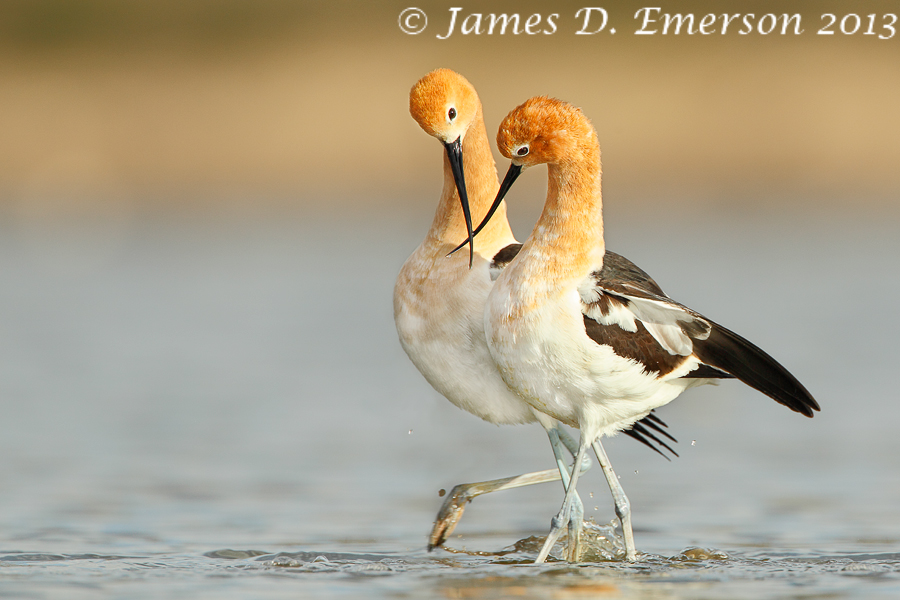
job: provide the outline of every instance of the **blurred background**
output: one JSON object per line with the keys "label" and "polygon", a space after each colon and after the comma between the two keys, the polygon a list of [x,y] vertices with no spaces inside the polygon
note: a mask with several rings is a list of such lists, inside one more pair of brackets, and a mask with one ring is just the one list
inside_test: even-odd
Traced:
{"label": "blurred background", "polygon": [[[428,28],[420,35],[404,35],[397,19],[407,4],[270,0],[127,1],[101,0],[9,0],[0,9],[0,185],[6,204],[24,212],[66,210],[44,204],[61,195],[120,212],[125,204],[181,204],[224,199],[244,204],[248,197],[305,209],[324,193],[347,206],[380,202],[376,196],[389,196],[395,210],[399,200],[420,196],[439,175],[430,148],[407,113],[407,91],[422,74],[441,65],[461,71],[480,91],[491,136],[507,111],[534,94],[550,94],[582,106],[597,126],[603,147],[607,190],[613,195],[652,201],[675,195],[722,204],[751,195],[772,199],[789,195],[818,205],[849,194],[857,201],[894,203],[900,179],[898,40],[866,35],[867,15],[879,15],[897,8],[892,2],[867,2],[852,9],[865,21],[857,35],[816,36],[824,12],[848,13],[841,2],[753,2],[678,2],[662,11],[676,13],[802,13],[804,31],[801,36],[737,36],[738,22],[727,35],[635,36],[634,2],[604,2],[617,35],[578,36],[577,2],[555,4],[559,30],[553,35],[460,35],[440,40],[450,25],[449,4],[418,2],[429,16]],[[484,2],[459,14],[515,12],[523,16],[552,11],[544,2]]]}
{"label": "blurred background", "polygon": [[[900,204],[900,39],[864,35],[869,15],[897,12],[896,2],[676,2],[662,7],[664,13],[802,13],[803,35],[634,36],[637,2],[605,2],[616,35],[577,36],[576,2],[481,2],[460,13],[560,13],[555,35],[445,35],[452,5],[416,0],[430,20],[424,33],[406,36],[397,25],[404,2],[249,0],[5,0],[0,6],[0,450],[0,522],[4,548],[50,552],[203,552],[224,546],[421,549],[439,502],[436,491],[466,479],[489,478],[553,466],[539,428],[495,428],[457,410],[431,390],[400,350],[392,323],[391,292],[398,268],[426,234],[440,190],[442,150],[408,116],[408,89],[437,66],[458,70],[479,90],[490,136],[508,111],[532,95],[549,94],[581,106],[597,127],[603,150],[607,245],[639,263],[674,297],[747,336],[784,362],[818,397],[824,412],[808,422],[734,382],[692,392],[660,413],[673,427],[682,457],[669,464],[620,436],[608,449],[633,500],[643,550],[674,553],[690,543],[734,547],[764,534],[826,549],[864,539],[899,543],[895,384]],[[546,527],[561,490],[547,487],[478,500],[463,522],[469,531],[506,533],[498,547]],[[521,179],[509,202],[518,239],[526,238],[543,202],[546,179],[537,169]],[[822,13],[852,10],[864,21],[860,33],[818,36]],[[597,492],[598,521],[613,517],[598,473],[582,485]]]}

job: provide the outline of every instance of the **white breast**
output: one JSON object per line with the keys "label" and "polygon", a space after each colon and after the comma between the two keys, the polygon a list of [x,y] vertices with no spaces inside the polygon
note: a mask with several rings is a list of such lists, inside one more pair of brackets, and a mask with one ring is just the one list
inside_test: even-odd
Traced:
{"label": "white breast", "polygon": [[414,364],[431,385],[455,405],[491,423],[500,424],[530,423],[536,420],[531,407],[509,389],[496,370],[486,343],[483,328],[484,305],[492,284],[489,273],[489,260],[477,254],[472,269],[468,269],[468,256],[463,251],[448,257],[430,258],[437,253],[421,247],[408,260],[401,271],[394,293],[395,320],[402,346]]}
{"label": "white breast", "polygon": [[598,344],[588,337],[584,327],[580,296],[575,288],[556,295],[537,298],[523,311],[517,303],[526,295],[520,288],[514,296],[512,282],[505,272],[497,281],[486,306],[485,329],[490,351],[505,382],[535,408],[593,437],[610,434],[630,425],[653,409],[672,400],[691,383],[681,380],[665,381],[647,373],[636,361],[616,355],[611,347]]}

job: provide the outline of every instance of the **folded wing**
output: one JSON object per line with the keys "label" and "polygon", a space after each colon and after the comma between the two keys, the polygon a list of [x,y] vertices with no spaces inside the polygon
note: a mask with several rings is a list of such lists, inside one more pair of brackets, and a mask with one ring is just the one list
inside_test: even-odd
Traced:
{"label": "folded wing", "polygon": [[820,406],[801,383],[779,363],[761,349],[744,338],[669,298],[649,275],[625,258],[607,250],[602,269],[593,273],[579,286],[586,333],[597,343],[611,346],[616,353],[636,361],[648,372],[656,372],[658,377],[669,375],[688,365],[697,364],[689,371],[679,377],[708,378],[736,378],[791,409],[810,417]]}

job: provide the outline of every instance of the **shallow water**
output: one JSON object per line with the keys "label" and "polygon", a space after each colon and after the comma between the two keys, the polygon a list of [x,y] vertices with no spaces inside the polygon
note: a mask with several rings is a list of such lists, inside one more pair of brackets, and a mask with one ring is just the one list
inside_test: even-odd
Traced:
{"label": "shallow water", "polygon": [[[0,596],[31,598],[456,597],[900,598],[900,444],[895,433],[900,411],[895,382],[900,242],[897,214],[843,212],[827,217],[770,208],[738,214],[607,212],[608,245],[643,266],[672,296],[745,335],[772,353],[804,382],[824,408],[812,421],[799,416],[736,382],[691,391],[658,412],[677,437],[680,456],[669,463],[622,435],[605,444],[632,503],[640,562],[529,566],[530,551],[490,556],[529,536],[543,534],[563,497],[559,483],[476,498],[447,546],[472,553],[424,550],[441,487],[553,467],[543,431],[536,427],[496,428],[461,412],[431,391],[402,353],[393,328],[390,297],[395,274],[430,222],[430,207],[412,214],[388,219],[371,212],[336,215],[213,218],[203,215],[141,216],[67,224],[10,218],[0,228],[0,584]],[[589,517],[606,524],[614,514],[601,476],[595,468],[578,485]]]}

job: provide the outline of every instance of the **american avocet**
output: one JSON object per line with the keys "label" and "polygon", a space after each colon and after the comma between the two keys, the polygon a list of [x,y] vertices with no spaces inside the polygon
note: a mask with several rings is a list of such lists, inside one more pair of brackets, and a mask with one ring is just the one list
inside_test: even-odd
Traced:
{"label": "american avocet", "polygon": [[[624,537],[627,560],[636,560],[629,503],[601,444],[600,437],[621,431],[679,395],[685,389],[722,378],[737,378],[793,410],[810,417],[820,407],[805,388],[785,368],[749,341],[669,298],[648,275],[625,258],[605,250],[601,209],[601,177],[600,150],[596,132],[581,110],[558,100],[538,96],[517,107],[503,120],[497,139],[500,152],[512,162],[495,201],[500,202],[523,169],[543,162],[548,165],[548,192],[544,209],[529,239],[508,266],[500,273],[488,297],[485,313],[485,331],[492,356],[505,382],[536,409],[582,431],[574,465],[580,463],[591,444],[613,494]],[[572,504],[580,472],[574,469],[561,511],[552,521],[551,531],[535,562],[543,562],[558,537]]]}
{"label": "american avocet", "polygon": [[[443,504],[429,540],[429,549],[441,544],[456,525],[469,499],[487,492],[560,479],[569,480],[560,439],[574,456],[578,444],[552,419],[536,411],[508,388],[494,366],[484,336],[484,305],[492,284],[491,267],[507,261],[519,247],[509,226],[502,201],[495,205],[496,214],[470,247],[471,254],[446,256],[471,230],[469,210],[479,219],[484,217],[500,185],[485,128],[480,101],[469,81],[452,71],[441,68],[423,77],[410,91],[410,111],[417,124],[445,145],[443,189],[433,223],[424,241],[402,266],[394,291],[394,315],[402,347],[429,383],[455,405],[491,423],[500,424],[540,423],[547,432],[556,457],[558,469],[492,481],[456,486]],[[651,433],[664,424],[652,415],[629,434],[653,448],[648,439],[669,448]],[[576,534],[582,518],[576,500],[572,529]],[[577,535],[570,547],[577,550]]]}

